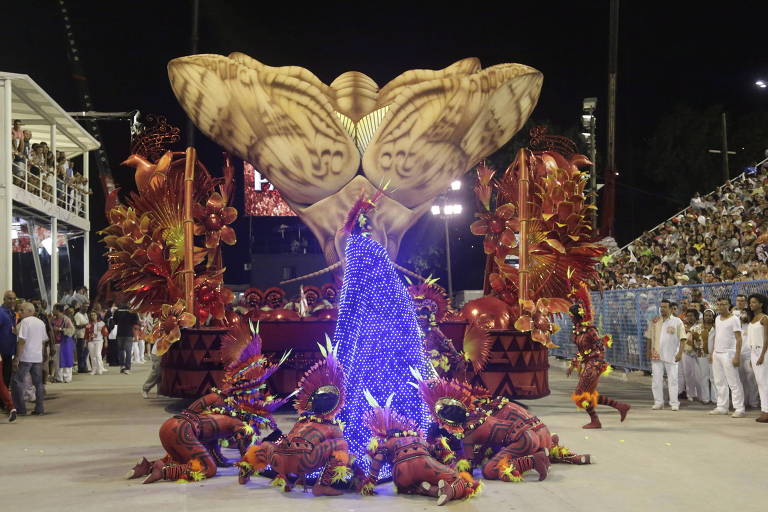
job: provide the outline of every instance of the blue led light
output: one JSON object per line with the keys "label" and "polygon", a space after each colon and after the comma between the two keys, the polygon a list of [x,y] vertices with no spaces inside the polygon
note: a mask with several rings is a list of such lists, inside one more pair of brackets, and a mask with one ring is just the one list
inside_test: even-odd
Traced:
{"label": "blue led light", "polygon": [[[421,333],[418,326],[411,297],[394,268],[384,247],[370,238],[355,234],[348,237],[345,253],[345,269],[334,341],[340,343],[338,354],[345,371],[347,395],[346,404],[339,417],[345,424],[345,435],[352,453],[356,454],[358,462],[366,472],[371,462],[364,454],[372,433],[362,422],[362,416],[370,407],[362,393],[367,388],[379,403],[385,403],[389,394],[394,393],[392,408],[415,422],[425,431],[429,423],[429,413],[415,388],[407,383],[412,379],[409,367],[417,368],[426,379],[433,375],[432,368],[427,362]],[[379,478],[387,478],[391,472],[389,467],[384,467]]]}

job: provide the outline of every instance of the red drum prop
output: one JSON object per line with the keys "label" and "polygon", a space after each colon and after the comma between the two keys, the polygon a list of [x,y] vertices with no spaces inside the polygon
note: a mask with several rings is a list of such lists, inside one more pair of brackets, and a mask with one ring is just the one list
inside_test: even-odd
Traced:
{"label": "red drum prop", "polygon": [[[548,382],[548,350],[542,345],[531,340],[530,333],[511,330],[491,330],[490,334],[494,340],[487,366],[481,374],[473,377],[472,384],[482,384],[495,396],[503,396],[513,399],[535,399],[544,397],[550,394]],[[211,386],[218,386],[223,374],[223,367],[220,357],[221,338],[227,331],[219,327],[183,329],[181,341],[173,344],[162,360],[162,381],[159,394],[173,397],[196,398],[208,393]],[[259,332],[263,342],[263,353],[279,358],[285,350],[292,349],[292,355],[268,381],[269,386],[273,393],[283,396],[292,392],[303,374],[321,357],[316,344],[323,341],[326,334],[332,339],[336,321],[315,320],[303,321],[260,321]],[[462,341],[467,322],[445,322],[440,324],[440,328],[445,335],[452,339],[457,349],[462,350]]]}
{"label": "red drum prop", "polygon": [[513,330],[492,330],[488,332],[493,339],[489,360],[484,371],[473,378],[473,384],[481,384],[489,390],[494,396],[504,396],[511,399],[536,399],[544,397],[550,394],[548,382],[548,349],[541,344],[533,341],[530,332],[521,332]]}
{"label": "red drum prop", "polygon": [[182,328],[182,338],[177,342],[171,345],[169,350],[163,356],[161,361],[162,379],[158,392],[162,395],[181,398],[198,398],[210,392],[211,386],[218,386],[224,375],[224,368],[221,359],[221,340],[228,332],[225,328],[219,327]]}

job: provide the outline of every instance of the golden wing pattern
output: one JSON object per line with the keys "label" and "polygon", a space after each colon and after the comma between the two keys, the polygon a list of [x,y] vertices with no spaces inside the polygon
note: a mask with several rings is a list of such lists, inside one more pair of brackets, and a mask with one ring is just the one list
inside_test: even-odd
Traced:
{"label": "golden wing pattern", "polygon": [[183,108],[202,132],[237,156],[249,161],[275,185],[323,244],[329,264],[341,259],[334,242],[336,228],[343,224],[349,203],[333,205],[348,198],[351,188],[375,189],[387,182],[392,186],[385,194],[400,220],[393,218],[383,224],[377,238],[388,242],[389,253],[395,256],[403,233],[429,206],[434,197],[481,159],[505,144],[524,123],[537,102],[542,82],[541,72],[520,64],[502,64],[482,70],[478,58],[463,59],[441,70],[407,70],[380,89],[370,77],[355,71],[343,73],[327,86],[308,70],[297,66],[271,67],[239,52],[228,56],[196,55],[172,60],[167,67],[172,88]]}

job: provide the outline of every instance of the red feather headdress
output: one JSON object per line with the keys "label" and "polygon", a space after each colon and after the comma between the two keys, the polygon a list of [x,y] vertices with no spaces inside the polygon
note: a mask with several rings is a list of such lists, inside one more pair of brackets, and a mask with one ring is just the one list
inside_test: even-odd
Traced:
{"label": "red feather headdress", "polygon": [[593,319],[593,314],[591,300],[591,295],[589,289],[585,283],[580,281],[574,281],[572,278],[573,273],[571,269],[569,269],[567,275],[567,281],[570,291],[567,296],[570,301],[575,305],[578,305],[580,309],[579,313],[583,323],[591,323]]}
{"label": "red feather headdress", "polygon": [[361,232],[364,234],[368,232],[368,214],[376,208],[376,202],[380,199],[383,194],[383,190],[379,190],[369,199],[364,189],[361,194],[348,213],[343,229],[346,233]]}
{"label": "red feather headdress", "polygon": [[394,431],[406,432],[410,431],[420,437],[424,437],[416,423],[391,409],[391,402],[394,394],[390,395],[384,407],[380,406],[368,390],[364,390],[365,397],[372,409],[365,412],[363,416],[363,422],[371,431],[374,436],[381,438],[387,438],[389,432]]}
{"label": "red feather headdress", "polygon": [[[411,373],[418,379],[418,384],[410,383],[418,389],[423,400],[426,404],[434,420],[443,428],[454,434],[463,432],[465,424],[472,409],[472,399],[471,388],[464,382],[437,378],[423,381],[417,371],[412,368]],[[445,407],[452,407],[462,409],[466,414],[464,418],[459,418],[455,421],[447,418],[440,413]]]}
{"label": "red feather headdress", "polygon": [[434,315],[434,321],[439,322],[443,320],[445,316],[449,311],[449,302],[447,294],[444,288],[436,284],[437,279],[428,278],[423,283],[409,285],[408,290],[412,298],[417,310],[425,307],[429,309],[430,313]]}
{"label": "red feather headdress", "polygon": [[314,393],[324,387],[337,388],[339,397],[336,406],[331,410],[321,414],[314,414],[325,419],[331,419],[335,417],[344,405],[346,394],[343,368],[337,359],[336,353],[338,348],[333,346],[330,340],[326,335],[326,347],[318,344],[324,359],[315,364],[307,371],[299,382],[299,387],[293,407],[301,414],[312,413],[312,400]]}

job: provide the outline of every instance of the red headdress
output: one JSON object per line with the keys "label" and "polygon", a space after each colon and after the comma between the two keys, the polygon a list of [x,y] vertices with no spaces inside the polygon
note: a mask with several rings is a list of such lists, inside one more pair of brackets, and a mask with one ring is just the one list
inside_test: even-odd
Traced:
{"label": "red headdress", "polygon": [[380,199],[383,194],[383,190],[378,190],[370,199],[363,189],[360,196],[348,213],[343,229],[347,233],[360,233],[367,237],[371,230],[369,223],[369,213],[373,211],[376,207],[376,202]]}
{"label": "red headdress", "polygon": [[420,284],[412,284],[407,288],[410,294],[416,307],[417,313],[421,310],[425,308],[429,310],[431,322],[441,322],[449,310],[449,302],[447,294],[444,288],[436,284],[437,280],[430,277]]}
{"label": "red headdress", "polygon": [[418,389],[434,420],[444,429],[454,434],[462,434],[466,423],[470,418],[470,413],[472,409],[472,395],[468,384],[455,380],[448,380],[441,378],[423,380],[416,370],[411,368],[412,375],[417,379],[418,383],[410,383]]}
{"label": "red headdress", "polygon": [[370,393],[367,389],[364,392],[365,397],[372,409],[365,412],[363,416],[363,422],[371,431],[374,437],[385,439],[391,435],[394,430],[396,435],[400,436],[404,435],[422,437],[422,433],[416,423],[391,409],[391,403],[394,393],[388,397],[386,404],[382,407]]}
{"label": "red headdress", "polygon": [[311,414],[327,420],[333,419],[344,405],[346,394],[343,368],[337,359],[338,344],[335,348],[330,340],[326,335],[326,347],[318,344],[324,359],[311,367],[300,380],[296,398],[294,402],[294,407],[300,415]]}
{"label": "red headdress", "polygon": [[213,411],[223,414],[240,417],[257,428],[261,425],[267,425],[274,429],[276,425],[272,413],[288,401],[292,395],[278,400],[266,389],[266,381],[290,355],[290,351],[286,352],[277,364],[261,353],[262,343],[258,333],[246,319],[235,313],[230,313],[227,318],[230,332],[222,341],[222,359],[226,366],[221,388],[212,390],[224,397],[224,406]]}
{"label": "red headdress", "polygon": [[578,314],[581,318],[582,323],[591,323],[593,319],[593,315],[590,292],[586,284],[580,281],[574,281],[572,278],[573,273],[571,269],[568,269],[567,276],[567,283],[570,290],[567,297],[572,303],[570,314],[573,316],[574,312],[574,306],[578,306]]}

